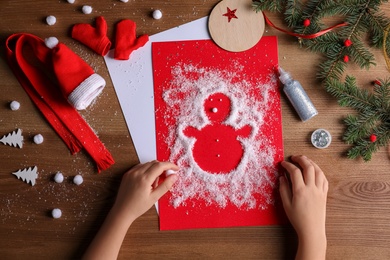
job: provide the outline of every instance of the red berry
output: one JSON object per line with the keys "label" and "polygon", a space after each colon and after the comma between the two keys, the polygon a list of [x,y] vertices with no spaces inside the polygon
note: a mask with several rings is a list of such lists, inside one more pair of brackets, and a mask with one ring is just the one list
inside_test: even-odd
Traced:
{"label": "red berry", "polygon": [[377,79],[373,81],[373,84],[379,86],[381,86],[382,85],[380,81]]}
{"label": "red berry", "polygon": [[344,42],[344,44],[346,47],[350,47],[352,45],[352,41],[350,39],[346,39]]}
{"label": "red berry", "polygon": [[370,137],[370,141],[374,143],[375,141],[376,143],[377,138],[378,137],[374,134],[373,133]]}
{"label": "red berry", "polygon": [[310,26],[311,22],[309,19],[305,19],[303,23],[304,26],[306,27]]}
{"label": "red berry", "polygon": [[349,61],[349,56],[347,55],[345,55],[343,59],[345,63],[348,63]]}

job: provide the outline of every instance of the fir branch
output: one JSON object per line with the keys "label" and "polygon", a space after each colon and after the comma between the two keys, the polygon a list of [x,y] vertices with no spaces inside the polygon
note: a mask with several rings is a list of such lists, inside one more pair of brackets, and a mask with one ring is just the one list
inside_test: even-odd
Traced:
{"label": "fir branch", "polygon": [[286,1],[282,0],[269,1],[267,0],[255,0],[252,2],[252,6],[253,8],[256,12],[268,10],[268,11],[281,13],[283,10],[284,2]]}
{"label": "fir branch", "polygon": [[344,122],[347,127],[347,128],[343,136],[343,140],[348,144],[353,144],[358,141],[361,137],[362,136],[368,136],[369,132],[368,133],[367,128],[362,125],[358,118],[358,116],[352,115],[348,115],[344,121]]}
{"label": "fir branch", "polygon": [[[366,20],[367,25],[370,29],[370,36],[372,45],[377,48],[381,48],[383,47],[384,37],[384,33],[390,24],[390,22],[385,16],[382,12],[376,11],[374,12],[370,11],[367,13]],[[386,45],[386,49],[390,49],[390,42],[387,38]]]}
{"label": "fir branch", "polygon": [[372,65],[376,65],[374,56],[363,44],[362,42],[355,39],[354,44],[345,50],[347,55],[351,57],[353,61],[363,69],[363,68],[368,70]]}
{"label": "fir branch", "polygon": [[[357,115],[348,115],[345,120],[346,129],[343,136],[345,142],[352,145],[347,154],[350,159],[361,157],[366,161],[371,160],[372,156],[380,147],[388,145],[390,141],[390,80],[383,80],[375,84],[374,90],[370,92],[357,86],[355,77],[346,75],[344,82],[341,82],[349,59],[363,69],[370,69],[375,63],[374,56],[364,43],[364,34],[369,33],[372,47],[383,48],[385,52],[390,53],[390,32],[388,32],[388,39],[384,39],[385,32],[390,30],[390,21],[380,10],[380,5],[389,0],[314,0],[302,1],[296,0],[276,1],[256,0],[253,5],[260,10],[267,10],[280,12],[284,11],[285,21],[294,32],[301,34],[314,34],[322,30],[324,26],[321,22],[324,17],[342,16],[349,25],[313,39],[299,39],[300,44],[313,52],[324,54],[324,60],[319,66],[317,77],[322,80],[327,91],[337,99],[340,106],[353,108],[357,111]],[[351,41],[352,45],[344,44],[347,39]],[[309,25],[303,23],[307,19],[311,21]]]}
{"label": "fir branch", "polygon": [[355,159],[360,156],[366,161],[370,161],[372,157],[372,154],[378,151],[380,147],[386,146],[390,141],[390,133],[389,129],[390,127],[390,123],[386,122],[375,129],[373,129],[373,133],[379,138],[374,142],[370,141],[368,134],[364,139],[363,137],[359,139],[354,142],[354,146],[348,152],[347,156],[351,159]]}
{"label": "fir branch", "polygon": [[300,22],[302,22],[303,8],[303,7],[300,1],[296,0],[287,0],[286,8],[284,13],[285,17],[285,20],[288,26],[289,27],[293,27]]}
{"label": "fir branch", "polygon": [[364,161],[370,161],[372,158],[372,154],[377,151],[379,147],[376,145],[365,140],[363,142],[363,140],[359,142],[358,142],[354,147],[349,150],[347,156],[351,159],[355,159],[359,157],[362,157]]}
{"label": "fir branch", "polygon": [[346,66],[345,62],[341,61],[338,57],[333,59],[328,59],[323,62],[319,65],[319,70],[317,74],[317,78],[325,82],[325,87],[329,84],[328,81],[338,80],[343,76]]}
{"label": "fir branch", "polygon": [[354,108],[360,112],[364,112],[368,107],[374,110],[377,108],[371,106],[374,98],[372,94],[371,96],[368,91],[357,87],[355,78],[347,75],[344,84],[338,80],[333,79],[326,82],[326,86],[327,91],[338,99],[340,106]]}
{"label": "fir branch", "polygon": [[[339,38],[336,32],[330,32],[314,39],[306,40],[303,42],[305,46],[309,50],[313,52],[327,53],[330,49],[339,48],[340,46],[338,42],[339,42]],[[333,46],[336,44],[338,46]]]}
{"label": "fir branch", "polygon": [[380,107],[386,111],[384,114],[388,116],[390,119],[390,81],[380,81],[380,84],[375,86],[374,89],[374,95],[376,99],[378,102],[378,107]]}
{"label": "fir branch", "polygon": [[[366,161],[371,160],[372,153],[376,152],[379,148],[388,144],[390,140],[390,113],[389,109],[390,105],[390,82],[386,81],[377,86],[372,94],[369,91],[356,87],[356,78],[347,76],[344,85],[338,81],[329,82],[328,89],[331,94],[337,97],[341,106],[347,106],[355,109],[360,113],[357,115],[348,115],[344,122],[347,128],[342,139],[347,143],[355,146],[348,151],[348,157],[352,159],[356,158],[360,156]],[[374,134],[379,138],[374,142],[370,141],[370,135]]]}
{"label": "fir branch", "polygon": [[321,10],[321,18],[328,17],[336,16],[337,15],[344,16],[351,15],[351,11],[353,11],[357,7],[356,3],[347,3],[347,1],[342,1],[342,3],[338,3],[338,1],[331,1],[332,3],[328,5],[326,9]]}

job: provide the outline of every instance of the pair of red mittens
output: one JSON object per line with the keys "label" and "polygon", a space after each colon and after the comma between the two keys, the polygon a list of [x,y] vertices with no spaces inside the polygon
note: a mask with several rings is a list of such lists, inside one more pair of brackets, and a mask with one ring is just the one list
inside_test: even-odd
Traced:
{"label": "pair of red mittens", "polygon": [[[94,27],[89,24],[77,24],[72,27],[72,38],[77,40],[93,50],[100,55],[105,56],[111,47],[111,42],[107,36],[107,24],[105,20],[102,16],[96,17],[96,27]],[[136,25],[134,21],[126,19],[119,22],[116,26],[116,41],[114,58],[120,60],[128,60],[132,52],[145,45],[149,39],[148,35],[143,35],[138,38],[136,36]]]}

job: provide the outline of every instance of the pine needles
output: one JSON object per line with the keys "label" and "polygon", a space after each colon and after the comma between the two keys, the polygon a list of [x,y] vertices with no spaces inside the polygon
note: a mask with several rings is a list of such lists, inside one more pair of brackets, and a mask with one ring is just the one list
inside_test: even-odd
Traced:
{"label": "pine needles", "polygon": [[255,11],[267,11],[283,13],[286,24],[296,33],[307,35],[317,33],[326,27],[322,23],[323,18],[336,16],[344,18],[348,25],[313,39],[299,39],[299,43],[310,51],[323,54],[324,59],[318,67],[317,76],[324,84],[327,91],[337,99],[340,106],[353,108],[357,111],[357,115],[348,115],[345,120],[346,130],[342,139],[353,147],[348,152],[348,157],[352,159],[361,157],[366,161],[371,160],[372,156],[380,147],[388,145],[390,141],[390,80],[381,80],[376,83],[372,92],[359,88],[353,76],[344,75],[348,64],[352,62],[356,64],[362,69],[370,70],[375,64],[375,57],[365,43],[365,35],[369,34],[371,46],[390,52],[390,39],[383,40],[390,33],[390,20],[380,10],[380,4],[389,1],[371,0],[311,0],[307,1],[289,0],[268,1],[264,0],[253,0],[253,7]]}

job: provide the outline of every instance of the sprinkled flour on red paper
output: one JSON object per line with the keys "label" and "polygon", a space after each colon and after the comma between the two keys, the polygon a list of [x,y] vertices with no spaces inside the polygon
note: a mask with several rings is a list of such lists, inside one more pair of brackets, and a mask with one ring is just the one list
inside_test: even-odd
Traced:
{"label": "sprinkled flour on red paper", "polygon": [[160,200],[160,229],[171,229],[277,224],[281,221],[277,214],[279,203],[275,192],[277,188],[278,164],[283,158],[283,151],[279,89],[275,71],[277,67],[277,43],[275,37],[263,37],[260,43],[249,51],[233,53],[222,50],[209,40],[176,42],[153,43],[153,55],[157,144],[157,159],[163,161],[167,160],[175,163],[180,167],[178,180],[169,193]]}

